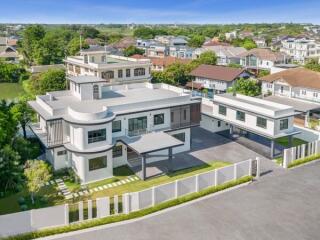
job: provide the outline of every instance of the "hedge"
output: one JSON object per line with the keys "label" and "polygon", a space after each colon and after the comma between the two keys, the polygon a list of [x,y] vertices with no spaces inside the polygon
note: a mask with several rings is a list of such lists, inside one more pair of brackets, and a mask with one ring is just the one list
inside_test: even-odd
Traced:
{"label": "hedge", "polygon": [[295,160],[288,164],[288,168],[291,168],[299,165],[304,164],[308,162],[310,162],[316,160],[320,158],[320,154],[315,154],[317,155],[312,155],[305,158]]}

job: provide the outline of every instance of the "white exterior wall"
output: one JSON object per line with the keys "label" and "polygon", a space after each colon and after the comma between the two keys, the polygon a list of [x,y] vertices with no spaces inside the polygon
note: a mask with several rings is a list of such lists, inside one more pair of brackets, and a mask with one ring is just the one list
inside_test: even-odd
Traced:
{"label": "white exterior wall", "polygon": [[113,168],[114,168],[128,164],[127,163],[127,146],[120,142],[119,142],[115,145],[122,145],[122,156],[116,157],[113,158]]}
{"label": "white exterior wall", "polygon": [[[113,167],[112,150],[109,150],[109,151],[101,153],[91,154],[82,154],[72,153],[72,163],[73,169],[74,169],[81,180],[81,184],[85,184],[91,182],[97,181],[112,177],[113,175]],[[96,158],[96,157],[100,157],[103,156],[107,156],[107,167],[91,171],[89,171],[89,159]]]}
{"label": "white exterior wall", "polygon": [[68,156],[68,155],[67,151],[66,154],[62,155],[58,155],[58,151],[59,152],[67,150],[63,147],[57,147],[59,148],[54,148],[53,152],[54,154],[54,162],[53,164],[54,170],[58,170],[63,168],[67,168],[71,166],[70,163]]}
{"label": "white exterior wall", "polygon": [[200,83],[203,84],[204,87],[210,89],[214,89],[218,91],[222,91],[225,92],[229,86],[230,87],[232,84],[232,82],[221,81],[209,79],[204,78],[196,77],[195,80],[196,83]]}
{"label": "white exterior wall", "polygon": [[[213,133],[222,131],[230,129],[229,128],[229,124],[225,122],[206,115],[202,114],[202,118],[200,123],[200,127],[201,127]],[[219,121],[220,123],[220,128],[219,125]]]}

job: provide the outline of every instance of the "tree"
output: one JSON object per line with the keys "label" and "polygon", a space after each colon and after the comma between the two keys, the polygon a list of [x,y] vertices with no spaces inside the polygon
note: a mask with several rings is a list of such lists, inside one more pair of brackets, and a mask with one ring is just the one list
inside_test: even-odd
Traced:
{"label": "tree", "polygon": [[251,39],[245,39],[245,40],[242,45],[242,47],[243,47],[248,50],[255,48],[257,48],[257,46],[255,42]]}
{"label": "tree", "polygon": [[[79,53],[80,49],[80,38],[78,37],[73,38],[68,44],[67,49],[68,56],[69,55],[73,56]],[[82,49],[88,49],[89,47],[89,45],[84,41],[86,40],[82,39]]]}
{"label": "tree", "polygon": [[100,32],[95,28],[90,26],[82,26],[80,30],[84,38],[96,38],[98,36]]}
{"label": "tree", "polygon": [[26,128],[27,124],[31,121],[32,115],[32,111],[30,107],[28,106],[27,101],[30,100],[26,97],[21,97],[18,102],[14,104],[12,108],[10,110],[13,116],[13,119],[17,121],[20,125],[23,131],[23,135],[25,139],[26,137]]}
{"label": "tree", "polygon": [[7,144],[11,145],[16,134],[17,130],[17,126],[18,124],[16,120],[14,119],[12,114],[10,110],[13,104],[14,103],[9,104],[4,100],[3,99],[0,103],[0,148]]}
{"label": "tree", "polygon": [[217,61],[217,57],[215,53],[212,51],[207,51],[203,53],[199,56],[199,58],[194,60],[190,63],[189,64],[190,71],[202,64],[215,65],[216,65]]}
{"label": "tree", "polygon": [[240,78],[235,82],[234,86],[228,89],[228,92],[234,92],[245,95],[250,96],[256,96],[261,95],[261,87],[258,81],[251,79]]}
{"label": "tree", "polygon": [[205,37],[201,35],[194,35],[189,39],[188,44],[191,48],[192,47],[198,48],[202,46],[205,40]]}
{"label": "tree", "polygon": [[40,94],[45,94],[46,92],[53,91],[63,90],[66,89],[66,82],[65,71],[60,69],[51,69],[47,71],[36,76],[33,76],[30,81],[30,86],[32,93],[37,95]]}
{"label": "tree", "polygon": [[154,30],[148,27],[140,27],[134,30],[134,36],[138,38],[148,39],[152,39],[156,35],[154,31],[152,31]]}
{"label": "tree", "polygon": [[14,83],[22,81],[28,78],[29,74],[26,71],[22,66],[16,64],[8,63],[1,61],[0,62],[0,82],[9,82]]}
{"label": "tree", "polygon": [[315,71],[320,72],[320,68],[319,59],[310,59],[305,65],[304,67],[310,70],[311,70]]}
{"label": "tree", "polygon": [[24,174],[27,180],[27,187],[30,193],[32,204],[34,204],[34,197],[36,193],[40,190],[41,186],[42,185],[49,181],[52,176],[51,173],[51,168],[45,161],[41,160],[28,160],[26,163],[26,167],[24,171]]}
{"label": "tree", "polygon": [[143,55],[144,54],[144,50],[138,48],[134,46],[129,46],[128,48],[124,49],[123,54],[124,52],[124,56],[129,57],[135,54]]}
{"label": "tree", "polygon": [[15,191],[19,185],[22,181],[22,177],[23,169],[20,164],[19,159],[20,161],[20,157],[18,153],[14,151],[10,145],[7,144],[0,148],[0,189],[5,193],[9,190]]}

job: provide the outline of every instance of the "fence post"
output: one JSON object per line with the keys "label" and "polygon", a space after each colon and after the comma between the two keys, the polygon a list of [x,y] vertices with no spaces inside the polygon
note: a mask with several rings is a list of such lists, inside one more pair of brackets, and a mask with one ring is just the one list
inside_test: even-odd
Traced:
{"label": "fence post", "polygon": [[252,159],[249,159],[250,162],[249,167],[249,176],[252,176],[252,166],[253,162]]}
{"label": "fence post", "polygon": [[318,140],[316,141],[315,142],[315,153],[318,154],[320,153],[320,148],[319,147],[320,141]]}
{"label": "fence post", "polygon": [[305,158],[306,154],[305,150],[306,148],[306,144],[302,144],[301,147],[301,158]]}
{"label": "fence post", "polygon": [[296,147],[292,147],[291,150],[291,161],[297,160],[296,159]]}
{"label": "fence post", "polygon": [[83,221],[83,201],[79,201],[81,202],[78,202],[79,216],[79,221]]}
{"label": "fence post", "polygon": [[88,219],[92,219],[92,200],[88,200],[87,205],[88,203]]}
{"label": "fence post", "polygon": [[114,214],[118,214],[119,212],[118,201],[119,203],[118,196],[119,195],[115,195],[114,198]]}
{"label": "fence post", "polygon": [[178,180],[175,180],[175,198],[178,198]]}
{"label": "fence post", "polygon": [[261,173],[261,162],[259,157],[256,157],[257,166],[256,177],[257,178],[259,178]]}
{"label": "fence post", "polygon": [[311,143],[309,141],[308,146],[308,153],[307,153],[309,157],[311,154]]}
{"label": "fence post", "polygon": [[152,190],[152,206],[155,206],[155,188],[153,185]]}
{"label": "fence post", "polygon": [[198,192],[199,190],[199,174],[195,175],[195,192]]}
{"label": "fence post", "polygon": [[283,168],[287,168],[288,167],[289,157],[289,150],[291,149],[284,149],[283,159],[283,163],[282,164]]}
{"label": "fence post", "polygon": [[65,214],[65,225],[68,225],[69,223],[69,205],[67,204],[65,204],[65,210],[64,208]]}
{"label": "fence post", "polygon": [[122,197],[123,198],[122,202],[123,206],[123,213],[128,214],[130,213],[130,198],[129,200],[130,196],[129,193],[125,193]]}
{"label": "fence post", "polygon": [[234,176],[234,180],[238,179],[237,178],[237,163],[236,163],[232,166],[234,166],[233,172]]}
{"label": "fence post", "polygon": [[218,169],[215,169],[215,175],[214,176],[215,180],[213,181],[215,181],[214,186],[217,186],[218,184]]}

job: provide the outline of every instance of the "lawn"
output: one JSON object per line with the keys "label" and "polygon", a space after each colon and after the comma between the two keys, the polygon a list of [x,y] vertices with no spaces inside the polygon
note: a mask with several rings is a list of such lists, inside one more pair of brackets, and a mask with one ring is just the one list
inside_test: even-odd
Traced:
{"label": "lawn", "polygon": [[[285,147],[289,147],[288,137],[283,137],[276,139],[276,143]],[[292,141],[293,146],[297,146],[299,145],[306,144],[307,142],[301,139],[297,138],[293,138],[293,143]]]}
{"label": "lawn", "polygon": [[16,98],[23,94],[24,94],[23,86],[18,83],[0,83],[0,99],[14,100]]}
{"label": "lawn", "polygon": [[[64,200],[64,198],[63,197],[58,195],[58,192],[55,186],[49,185],[51,186],[46,186],[42,187],[38,194],[36,196],[34,206],[31,202],[30,196],[26,189],[18,193],[12,194],[6,197],[0,198],[0,215],[5,214],[7,214],[17,212],[18,212],[24,209],[19,206],[25,205],[26,207],[27,208],[23,210],[26,210],[46,207],[54,205],[62,204]],[[23,203],[19,204],[19,200],[20,202],[22,197]]]}
{"label": "lawn", "polygon": [[[121,195],[128,192],[134,192],[149,188],[155,186],[171,182],[176,180],[194,175],[225,166],[230,165],[230,163],[218,161],[213,161],[209,163],[199,166],[181,170],[145,180],[146,181],[139,180],[118,186],[109,189],[105,189],[101,191],[91,193],[90,195],[81,197],[82,200],[90,199],[94,199],[107,196],[111,197],[115,195]],[[127,167],[122,167],[118,173],[115,171],[115,177],[102,181],[98,182],[93,185],[89,185],[89,188],[94,187],[101,186],[107,183],[113,182],[118,180],[115,179],[120,179],[126,178],[131,175],[131,170]],[[126,171],[128,175],[119,175],[120,171],[122,173]],[[77,202],[79,199],[76,199]]]}

